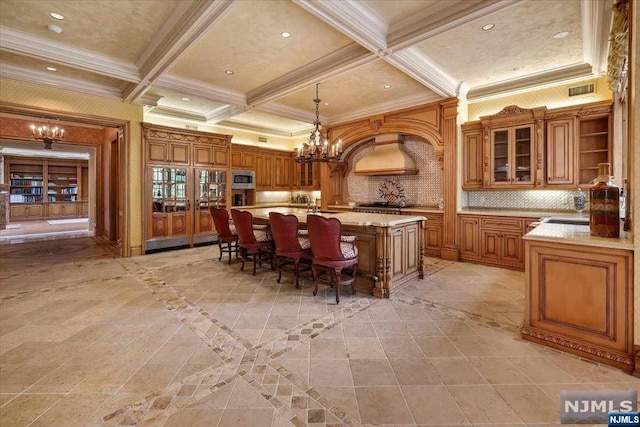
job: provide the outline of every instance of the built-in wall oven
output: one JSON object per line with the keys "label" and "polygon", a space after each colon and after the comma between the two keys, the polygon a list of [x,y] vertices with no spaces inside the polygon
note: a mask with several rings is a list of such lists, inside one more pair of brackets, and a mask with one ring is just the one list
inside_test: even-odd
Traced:
{"label": "built-in wall oven", "polygon": [[232,170],[232,189],[255,189],[255,171],[250,171]]}

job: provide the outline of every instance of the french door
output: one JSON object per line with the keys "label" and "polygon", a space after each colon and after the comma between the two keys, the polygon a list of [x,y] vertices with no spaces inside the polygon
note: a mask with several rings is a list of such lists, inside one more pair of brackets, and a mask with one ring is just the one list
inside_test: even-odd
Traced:
{"label": "french door", "polygon": [[183,167],[159,166],[149,166],[147,172],[150,184],[147,208],[149,219],[146,234],[146,251],[151,250],[185,246],[193,247],[195,245],[214,241],[216,236],[209,210],[210,206],[226,206],[227,198],[227,174],[225,170]]}

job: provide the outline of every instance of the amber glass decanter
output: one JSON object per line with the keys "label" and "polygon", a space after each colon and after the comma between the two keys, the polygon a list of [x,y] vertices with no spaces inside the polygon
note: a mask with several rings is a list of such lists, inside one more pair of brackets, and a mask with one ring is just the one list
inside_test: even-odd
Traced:
{"label": "amber glass decanter", "polygon": [[590,235],[593,236],[618,238],[620,231],[619,204],[620,192],[618,187],[611,181],[610,170],[610,163],[600,163],[598,166],[598,175],[597,182],[590,190]]}

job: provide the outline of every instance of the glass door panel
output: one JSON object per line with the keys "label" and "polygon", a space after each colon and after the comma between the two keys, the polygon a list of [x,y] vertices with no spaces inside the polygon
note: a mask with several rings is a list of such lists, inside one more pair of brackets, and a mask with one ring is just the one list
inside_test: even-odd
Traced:
{"label": "glass door panel", "polygon": [[226,207],[227,197],[227,193],[226,180],[227,176],[225,171],[220,170],[202,169],[197,169],[195,176],[196,203],[195,206],[195,233],[209,233],[215,231],[212,218],[210,214],[210,207],[214,206],[219,207]]}
{"label": "glass door panel", "polygon": [[513,177],[514,183],[532,183],[532,178],[531,169],[533,160],[532,145],[532,135],[533,129],[530,125],[526,127],[518,128],[514,128],[514,143],[515,147],[514,152],[515,158],[513,163],[514,167],[514,172]]}
{"label": "glass door panel", "polygon": [[187,213],[190,208],[190,202],[187,175],[187,168],[157,167],[151,166],[150,170],[151,178],[151,202],[152,220],[147,232],[149,237],[167,237],[189,235],[191,226]]}
{"label": "glass door panel", "polygon": [[508,183],[509,179],[509,129],[492,130],[492,153],[493,175],[493,181],[499,183]]}

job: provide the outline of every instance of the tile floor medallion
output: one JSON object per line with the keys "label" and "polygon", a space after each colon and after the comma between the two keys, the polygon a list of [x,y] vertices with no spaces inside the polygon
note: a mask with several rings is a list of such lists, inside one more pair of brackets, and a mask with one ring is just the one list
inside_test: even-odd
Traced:
{"label": "tile floor medallion", "polygon": [[524,273],[497,268],[425,258],[426,278],[409,282],[387,301],[362,294],[345,294],[338,306],[332,289],[325,288],[314,298],[308,276],[296,290],[290,274],[284,274],[282,283],[277,285],[275,272],[263,267],[255,276],[239,270],[239,263],[217,262],[218,247],[210,246],[121,259],[96,239],[74,239],[67,242],[42,242],[37,246],[3,244],[0,277],[0,426],[75,426],[118,425],[171,426],[235,426],[440,425],[502,424],[509,425],[559,424],[559,392],[568,389],[640,389],[640,380],[614,369],[518,339],[523,317]]}

